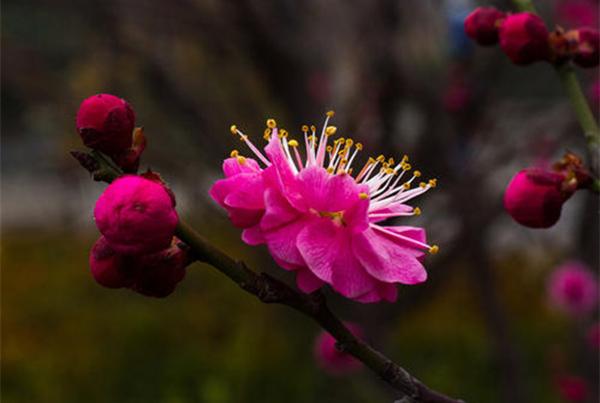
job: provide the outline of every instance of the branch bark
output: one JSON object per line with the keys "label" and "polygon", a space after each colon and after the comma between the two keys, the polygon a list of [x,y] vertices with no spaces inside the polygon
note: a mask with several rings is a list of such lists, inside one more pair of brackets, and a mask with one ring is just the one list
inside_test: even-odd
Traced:
{"label": "branch bark", "polygon": [[[311,318],[336,339],[338,349],[355,357],[398,392],[402,402],[411,403],[463,403],[465,402],[444,395],[429,388],[403,368],[362,340],[353,335],[337,316],[332,313],[322,293],[318,291],[312,294],[300,293],[286,284],[265,273],[258,273],[252,270],[243,262],[234,259],[213,245],[184,221],[180,220],[177,226],[175,235],[189,246],[197,260],[209,264],[228,277],[245,291],[255,296],[264,303],[276,303],[288,306]],[[83,167],[91,173],[94,180],[109,183],[123,174],[112,162],[110,158],[96,151],[90,153],[72,152],[73,157],[78,160]]]}

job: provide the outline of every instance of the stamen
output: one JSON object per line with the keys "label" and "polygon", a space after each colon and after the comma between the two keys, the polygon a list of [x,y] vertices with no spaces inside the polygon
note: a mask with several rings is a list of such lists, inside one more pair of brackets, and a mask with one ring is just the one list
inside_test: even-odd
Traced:
{"label": "stamen", "polygon": [[240,140],[241,140],[246,143],[246,144],[250,149],[266,166],[270,166],[271,164],[269,161],[260,151],[249,139],[245,134],[239,130],[238,130],[236,125],[231,125],[230,130],[233,134],[236,134],[240,136]]}
{"label": "stamen", "polygon": [[266,124],[268,128],[272,129],[276,127],[277,125],[275,120],[271,118],[269,119],[267,119]]}
{"label": "stamen", "polygon": [[362,200],[368,199],[369,197],[370,196],[366,193],[364,192],[360,192],[362,193],[359,193],[359,198]]}
{"label": "stamen", "polygon": [[230,156],[232,158],[234,158],[238,156],[239,155],[239,151],[234,149],[234,150],[231,151]]}
{"label": "stamen", "polygon": [[[373,229],[378,230],[395,238],[406,242],[413,245],[421,248],[426,249],[432,253],[436,253],[439,249],[439,247],[436,248],[436,244],[432,246],[409,237],[397,233],[375,224],[369,224]],[[432,248],[434,251],[436,252],[432,252]]]}
{"label": "stamen", "polygon": [[437,254],[439,251],[439,246],[437,245],[433,245],[429,248],[429,252],[432,254]]}

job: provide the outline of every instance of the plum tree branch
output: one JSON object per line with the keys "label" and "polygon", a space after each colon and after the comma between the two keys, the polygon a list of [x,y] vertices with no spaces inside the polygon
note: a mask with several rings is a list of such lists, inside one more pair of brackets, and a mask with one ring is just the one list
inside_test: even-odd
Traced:
{"label": "plum tree branch", "polygon": [[[362,340],[353,335],[338,317],[328,307],[325,297],[320,291],[310,294],[301,293],[275,278],[265,273],[258,273],[247,267],[245,263],[234,259],[213,245],[184,221],[180,220],[176,229],[176,236],[190,247],[197,260],[207,263],[231,279],[245,291],[255,296],[264,303],[276,303],[289,306],[314,320],[337,340],[337,346],[340,350],[352,355],[374,372],[399,393],[402,403],[464,403],[463,401],[451,398],[429,388],[403,368]],[[88,153],[73,150],[72,155],[87,170],[91,173],[94,180],[109,183],[123,174],[121,170],[113,164],[110,158],[96,151]]]}

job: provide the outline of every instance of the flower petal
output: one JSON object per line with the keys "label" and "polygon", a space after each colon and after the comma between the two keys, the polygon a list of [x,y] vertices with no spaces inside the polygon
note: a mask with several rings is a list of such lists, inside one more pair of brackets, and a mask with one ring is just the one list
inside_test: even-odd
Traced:
{"label": "flower petal", "polygon": [[328,173],[323,167],[309,167],[302,170],[298,176],[301,194],[309,207],[321,212],[335,212],[345,210],[349,208],[359,201],[359,189],[353,177],[346,173],[333,175]]}
{"label": "flower petal", "polygon": [[222,167],[224,173],[226,177],[230,177],[242,173],[255,173],[262,171],[259,165],[253,158],[245,158],[243,163],[236,158],[232,157],[224,160]]}
{"label": "flower petal", "polygon": [[264,194],[265,214],[261,221],[261,228],[264,230],[269,230],[288,223],[297,219],[300,215],[300,213],[290,205],[286,198],[284,198],[279,189],[267,187]]}
{"label": "flower petal", "polygon": [[265,190],[262,178],[260,174],[252,173],[245,173],[236,175],[224,180],[229,181],[229,193],[223,200],[224,204],[230,207],[250,209],[264,209],[264,194]]}
{"label": "flower petal", "polygon": [[354,254],[364,266],[369,274],[381,281],[387,283],[392,283],[397,282],[405,284],[415,284],[420,283],[426,280],[427,274],[423,266],[416,258],[413,251],[409,247],[402,245],[386,236],[370,229],[363,233],[355,235],[352,240],[352,246]]}
{"label": "flower petal", "polygon": [[322,287],[325,283],[317,277],[307,268],[297,271],[296,282],[299,289],[305,293],[311,293]]}
{"label": "flower petal", "polygon": [[263,231],[264,236],[270,253],[273,257],[286,264],[286,268],[298,266],[306,266],[305,262],[296,245],[296,240],[299,234],[306,225],[306,219],[302,218],[267,231]]}
{"label": "flower petal", "polygon": [[320,279],[332,285],[336,291],[349,298],[355,298],[374,289],[376,280],[368,274],[351,252],[350,233],[343,227],[337,225],[330,218],[321,218],[309,223],[299,234],[297,240],[298,247],[309,269]]}
{"label": "flower petal", "polygon": [[258,224],[251,227],[247,228],[242,231],[242,239],[246,244],[254,246],[262,244],[266,242],[262,232]]}
{"label": "flower petal", "polygon": [[275,128],[268,145],[264,148],[266,153],[273,166],[277,185],[283,195],[293,207],[302,211],[306,211],[306,205],[301,195],[298,190],[298,180],[290,165],[284,152]]}

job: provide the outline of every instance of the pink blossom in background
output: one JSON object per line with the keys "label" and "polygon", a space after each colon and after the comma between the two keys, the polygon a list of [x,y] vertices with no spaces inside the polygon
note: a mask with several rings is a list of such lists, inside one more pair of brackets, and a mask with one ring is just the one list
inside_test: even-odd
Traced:
{"label": "pink blossom in background", "polygon": [[574,316],[583,316],[591,313],[597,308],[598,300],[598,280],[596,276],[585,264],[576,261],[572,261],[559,266],[550,276],[548,282],[548,292],[550,301],[554,306],[567,313]]}
{"label": "pink blossom in background", "polygon": [[145,254],[160,251],[170,245],[178,220],[178,216],[174,208],[173,200],[163,185],[142,177],[133,175],[126,175],[117,179],[107,187],[97,201],[94,211],[96,225],[112,249],[122,254]]}
{"label": "pink blossom in background", "polygon": [[[412,186],[422,174],[418,171],[408,174],[411,169],[407,156],[398,163],[384,157],[370,158],[362,168],[353,168],[356,155],[363,147],[349,139],[339,138],[328,145],[328,141],[337,129],[329,125],[330,113],[319,136],[315,127],[303,127],[303,141],[288,139],[288,132],[278,129],[274,120],[269,119],[265,137],[270,140],[263,153],[235,125],[231,128],[248,146],[255,155],[257,160],[241,157],[236,151],[227,164],[239,164],[238,170],[226,172],[227,178],[216,182],[210,190],[212,198],[227,210],[234,225],[244,229],[242,237],[245,242],[252,245],[265,244],[276,262],[284,269],[296,272],[297,285],[303,292],[310,293],[327,283],[340,294],[363,303],[376,302],[381,300],[394,301],[397,296],[396,284],[416,284],[426,280],[427,274],[422,264],[426,251],[437,252],[437,246],[426,244],[424,229],[416,227],[380,225],[387,218],[415,216],[421,211],[405,203],[436,185],[435,179]],[[300,143],[304,143],[306,151],[304,159],[298,150]],[[249,180],[237,181],[239,175],[244,175]]]}
{"label": "pink blossom in background", "polygon": [[597,1],[593,0],[561,0],[556,3],[555,12],[557,21],[566,28],[568,29],[584,27],[598,28],[599,22],[599,18],[598,18],[600,11]]}
{"label": "pink blossom in background", "polygon": [[556,385],[559,393],[562,399],[569,402],[582,402],[586,400],[588,395],[588,386],[586,381],[582,377],[571,375],[562,375],[556,379]]}
{"label": "pink blossom in background", "polygon": [[[348,374],[359,370],[362,366],[361,362],[357,360],[349,354],[339,351],[336,347],[336,339],[328,333],[323,331],[319,335],[315,341],[314,353],[316,361],[321,368],[330,375],[339,376]],[[345,323],[349,330],[357,337],[362,337],[363,332],[358,325]]]}
{"label": "pink blossom in background", "polygon": [[595,350],[600,350],[600,323],[597,322],[589,327],[587,332],[586,335],[586,339],[590,348],[594,349]]}
{"label": "pink blossom in background", "polygon": [[596,107],[600,106],[600,79],[597,79],[597,80],[593,82],[588,91],[588,95],[591,101]]}

